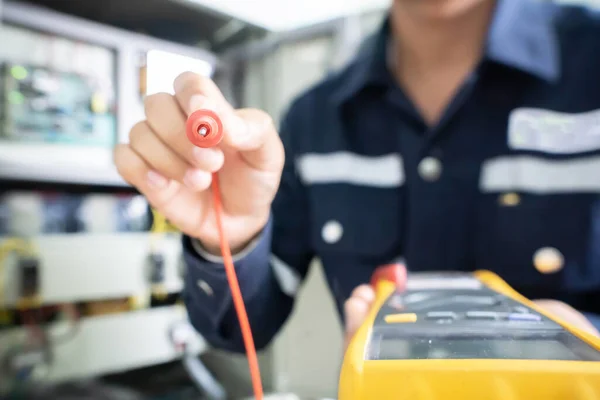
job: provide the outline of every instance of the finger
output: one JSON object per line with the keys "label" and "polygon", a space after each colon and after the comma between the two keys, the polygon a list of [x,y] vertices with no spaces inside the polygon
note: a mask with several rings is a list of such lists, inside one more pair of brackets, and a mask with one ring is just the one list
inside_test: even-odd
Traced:
{"label": "finger", "polygon": [[151,168],[165,178],[172,179],[182,182],[189,188],[195,191],[199,191],[207,189],[210,185],[212,178],[210,172],[199,169],[194,167],[189,164],[176,153],[162,142],[154,132],[150,128],[146,122],[140,122],[134,126],[130,132],[129,144],[132,150],[138,154]]}
{"label": "finger", "polygon": [[142,158],[127,145],[123,144],[116,145],[114,153],[114,159],[115,165],[119,173],[125,181],[137,188],[141,193],[145,195],[150,203],[157,208],[160,208],[172,198],[177,191],[179,186],[176,182],[165,177],[150,168]]}
{"label": "finger", "polygon": [[190,143],[185,134],[186,117],[182,111],[176,99],[172,96],[166,93],[158,93],[145,98],[144,103],[148,126],[154,131],[162,142],[190,164],[198,168],[213,172],[217,171],[222,167],[224,158],[221,150],[217,148],[207,149],[202,149],[197,147]]}
{"label": "finger", "polygon": [[353,337],[356,332],[364,322],[368,315],[371,305],[369,302],[359,297],[351,297],[345,302],[344,307],[345,318],[346,324],[345,328],[347,337]]}
{"label": "finger", "polygon": [[370,305],[374,302],[375,298],[375,292],[371,286],[366,284],[363,284],[354,289],[354,290],[351,295],[351,298],[359,298],[366,302]]}
{"label": "finger", "polygon": [[199,195],[187,190],[182,190],[182,185],[175,181],[164,177],[155,171],[136,153],[128,145],[120,144],[114,150],[114,161],[118,171],[124,180],[136,187],[146,198],[151,205],[158,210],[171,222],[185,233],[193,235],[200,227],[206,216],[207,204],[210,197],[208,192]]}
{"label": "finger", "polygon": [[[139,122],[133,127],[129,133],[129,145],[133,151],[137,153],[150,167],[166,178],[173,179],[184,182],[192,189],[202,190],[209,186],[204,183],[208,179],[201,175],[211,175],[204,171],[196,172],[196,170],[160,140],[156,134],[152,131],[146,122]],[[200,183],[202,186],[195,186]]]}
{"label": "finger", "polygon": [[595,327],[583,314],[565,303],[554,300],[535,300],[534,303],[541,308],[550,314],[555,316],[575,326],[596,336],[600,336],[600,332]]}
{"label": "finger", "polygon": [[223,126],[224,134],[222,145],[233,148],[239,151],[250,151],[260,149],[266,141],[267,134],[277,136],[271,119],[266,113],[255,110],[251,112],[236,112],[226,100],[216,85],[211,79],[192,73],[183,73],[174,81],[175,97],[184,113],[188,115],[199,109],[210,109],[218,114]]}
{"label": "finger", "polygon": [[247,132],[245,138],[236,142],[232,141],[232,134],[224,140],[230,140],[230,145],[242,151],[242,156],[246,162],[253,168],[272,171],[278,171],[282,168],[284,160],[284,151],[283,146],[272,119],[267,113],[256,109],[243,109],[236,112],[237,116],[245,122]]}
{"label": "finger", "polygon": [[184,113],[188,115],[200,108],[208,108],[220,112],[228,111],[232,112],[233,110],[213,80],[204,76],[190,72],[184,72],[175,79],[174,84],[175,95]]}

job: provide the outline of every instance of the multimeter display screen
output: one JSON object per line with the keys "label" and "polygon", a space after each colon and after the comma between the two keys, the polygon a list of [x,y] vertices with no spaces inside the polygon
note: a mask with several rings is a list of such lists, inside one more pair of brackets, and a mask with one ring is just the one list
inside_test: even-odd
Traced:
{"label": "multimeter display screen", "polygon": [[561,360],[568,361],[600,361],[600,352],[556,322],[519,302],[492,290],[468,275],[434,275],[415,277],[405,291],[391,294],[376,315],[365,354],[366,360],[463,359]]}
{"label": "multimeter display screen", "polygon": [[387,359],[413,359],[417,358],[444,359],[460,358],[477,359],[491,358],[496,359],[544,359],[567,360],[579,360],[579,357],[563,344],[556,340],[526,341],[504,340],[437,340],[431,339],[415,340],[389,339],[380,341],[379,350],[379,355]]}
{"label": "multimeter display screen", "polygon": [[547,336],[518,338],[486,337],[471,336],[467,337],[392,337],[384,335],[373,335],[368,359],[375,360],[428,359],[509,359],[595,361],[600,361],[600,353],[567,332],[561,332]]}

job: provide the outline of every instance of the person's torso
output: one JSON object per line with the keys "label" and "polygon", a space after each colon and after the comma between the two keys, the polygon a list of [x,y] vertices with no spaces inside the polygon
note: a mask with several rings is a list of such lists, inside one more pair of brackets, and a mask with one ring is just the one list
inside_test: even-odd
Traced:
{"label": "person's torso", "polygon": [[[600,47],[600,28],[595,49],[590,44],[590,38],[574,30],[560,36],[561,77],[549,81],[496,63],[485,62],[459,92],[436,127],[426,128],[398,87],[373,85],[342,104],[334,101],[324,86],[315,89],[305,102],[313,131],[298,141],[296,164],[309,193],[312,246],[324,265],[328,281],[339,307],[357,285],[368,282],[373,270],[379,265],[402,259],[411,272],[486,269],[494,272],[527,297],[564,299],[579,308],[600,311],[600,133]],[[336,86],[342,86],[353,72],[352,67],[337,78]]]}

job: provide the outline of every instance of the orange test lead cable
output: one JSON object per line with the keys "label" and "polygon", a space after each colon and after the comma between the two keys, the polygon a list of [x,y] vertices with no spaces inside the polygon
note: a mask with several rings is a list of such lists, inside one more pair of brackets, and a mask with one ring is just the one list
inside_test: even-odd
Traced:
{"label": "orange test lead cable", "polygon": [[[217,227],[219,233],[221,254],[224,260],[224,265],[235,308],[238,318],[248,360],[253,389],[256,400],[263,400],[263,391],[258,360],[251,329],[236,273],[229,244],[225,234],[222,219],[223,208],[217,172],[212,174],[212,187]],[[186,126],[186,134],[191,143],[196,146],[206,148],[213,147],[219,144],[223,137],[223,125],[217,114],[209,110],[202,109],[194,112],[189,116]]]}

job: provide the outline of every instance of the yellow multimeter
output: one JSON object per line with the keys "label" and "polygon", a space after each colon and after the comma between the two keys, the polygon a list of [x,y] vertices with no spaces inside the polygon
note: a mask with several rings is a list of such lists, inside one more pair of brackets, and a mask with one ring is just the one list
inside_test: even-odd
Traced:
{"label": "yellow multimeter", "polygon": [[340,377],[338,400],[471,400],[513,400],[600,400],[600,339],[550,315],[519,294],[495,274],[484,270],[473,273],[431,273],[413,274],[403,283],[398,281],[400,265],[392,265],[373,282],[377,296],[372,311],[347,348]]}

